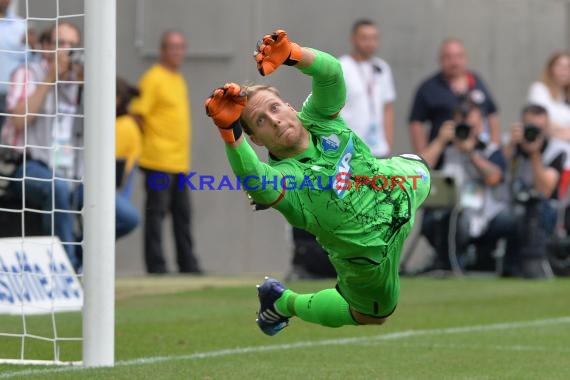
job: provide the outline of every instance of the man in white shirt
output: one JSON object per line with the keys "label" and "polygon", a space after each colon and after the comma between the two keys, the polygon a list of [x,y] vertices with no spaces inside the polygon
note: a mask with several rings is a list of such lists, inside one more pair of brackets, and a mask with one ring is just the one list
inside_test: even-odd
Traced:
{"label": "man in white shirt", "polygon": [[352,28],[352,53],[339,58],[342,66],[347,89],[347,99],[346,104],[341,113],[348,125],[370,148],[375,157],[385,157],[391,154],[393,150],[394,126],[394,118],[393,103],[396,98],[393,78],[390,66],[383,60],[375,56],[379,43],[379,30],[372,20],[362,19],[355,22]]}
{"label": "man in white shirt", "polygon": [[[76,123],[79,113],[80,86],[78,82],[81,70],[80,65],[71,61],[70,51],[79,47],[81,36],[78,27],[66,21],[61,21],[50,29],[50,39],[42,44],[43,56],[41,61],[20,65],[12,74],[7,97],[7,109],[10,114],[2,130],[1,137],[2,144],[14,147],[10,150],[19,154],[14,160],[18,162],[12,177],[25,180],[12,181],[9,189],[15,200],[21,200],[24,196],[27,207],[44,211],[53,211],[53,231],[60,239],[74,268],[78,269],[81,264],[75,248],[76,239],[73,232],[74,220],[72,204],[72,182],[81,166],[80,151],[72,148],[82,145],[79,140],[82,133],[81,119]],[[46,212],[43,216],[42,230],[44,234],[52,234],[52,215]]]}
{"label": "man in white shirt", "polygon": [[24,43],[25,39],[26,25],[24,20],[16,15],[10,8],[11,0],[0,0],[0,129],[6,116],[1,114],[6,112],[6,98],[8,90],[8,83],[11,75],[18,65],[24,61],[26,52]]}

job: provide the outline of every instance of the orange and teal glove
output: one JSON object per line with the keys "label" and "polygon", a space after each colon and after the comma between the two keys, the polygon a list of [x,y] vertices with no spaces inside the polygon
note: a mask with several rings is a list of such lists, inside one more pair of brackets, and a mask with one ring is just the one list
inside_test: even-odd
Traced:
{"label": "orange and teal glove", "polygon": [[210,97],[206,99],[205,103],[206,113],[213,121],[218,128],[223,140],[228,143],[232,143],[238,140],[243,131],[239,120],[242,112],[247,103],[246,91],[242,91],[239,85],[234,83],[227,83],[222,87],[215,89]]}
{"label": "orange and teal glove", "polygon": [[300,46],[293,42],[289,41],[287,34],[284,30],[276,30],[273,34],[264,36],[260,41],[258,41],[256,50],[254,54],[258,70],[262,76],[268,75],[275,71],[282,64],[292,66],[298,63],[302,57],[302,50]]}

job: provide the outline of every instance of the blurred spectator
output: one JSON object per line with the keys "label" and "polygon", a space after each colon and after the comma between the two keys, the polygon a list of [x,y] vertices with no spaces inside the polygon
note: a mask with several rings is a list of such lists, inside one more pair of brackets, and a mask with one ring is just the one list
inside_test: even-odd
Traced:
{"label": "blurred spectator", "polygon": [[561,139],[567,143],[566,150],[567,158],[564,167],[560,182],[560,195],[564,197],[568,194],[567,190],[570,185],[570,52],[558,52],[551,56],[543,72],[541,80],[532,84],[529,90],[528,99],[529,104],[535,104],[540,105],[546,109],[548,113],[550,121],[550,132],[552,136]]}
{"label": "blurred spectator", "polygon": [[[148,273],[166,273],[167,269],[163,252],[162,225],[164,217],[168,211],[172,214],[178,265],[180,273],[202,273],[198,261],[194,254],[191,230],[191,214],[190,195],[187,186],[183,186],[178,190],[178,173],[189,173],[191,126],[189,100],[185,79],[179,71],[186,53],[186,41],[184,35],[177,31],[166,31],[161,38],[160,61],[154,65],[143,75],[139,85],[142,95],[133,102],[131,111],[138,119],[143,131],[143,147],[139,165],[145,174],[146,201],[144,243],[146,269]],[[157,171],[165,173],[169,176],[170,186],[162,191],[155,190],[149,186],[149,178]]]}
{"label": "blurred spectator", "polygon": [[42,53],[40,51],[43,44],[51,39],[50,30],[48,29],[44,31],[40,34],[38,34],[38,30],[34,27],[30,26],[27,32],[27,48],[29,49],[28,54],[28,62],[41,61],[42,57]]}
{"label": "blurred spectator", "polygon": [[[451,37],[442,43],[439,54],[440,71],[422,83],[417,90],[409,118],[411,143],[414,150],[428,161],[434,161],[429,157],[438,156],[433,152],[444,150],[440,145],[442,140],[436,138],[444,121],[451,120],[453,111],[462,100],[468,98],[478,104],[483,111],[485,126],[480,137],[481,142],[500,145],[500,127],[497,115],[497,108],[490,93],[478,75],[468,69],[468,60],[464,45],[460,40]],[[425,132],[424,125],[427,121],[431,124],[429,134]],[[432,167],[439,169],[444,162],[436,161]]]}
{"label": "blurred spectator", "polygon": [[534,104],[542,106],[547,110],[551,126],[550,130],[552,136],[566,141],[570,141],[570,53],[566,52],[560,52],[552,55],[544,69],[541,80],[533,83],[529,89],[528,100],[529,104]]}
{"label": "blurred spectator", "polygon": [[[507,209],[507,191],[504,180],[506,165],[502,151],[492,144],[485,144],[479,137],[484,126],[484,118],[482,109],[472,100],[467,99],[458,105],[453,113],[453,121],[447,121],[441,126],[437,139],[443,140],[438,146],[447,147],[431,157],[431,164],[444,156],[442,172],[455,181],[460,194],[459,205],[460,214],[457,220],[451,221],[456,226],[455,246],[456,254],[462,258],[469,244],[476,248],[476,261],[473,266],[466,262],[462,263],[464,268],[491,271],[495,270],[495,259],[491,256],[500,238],[509,239],[508,250],[514,249],[513,245],[515,220]],[[437,213],[426,210],[422,223],[422,231],[438,254],[432,269],[450,269],[448,236],[449,232],[451,210],[444,211],[440,218],[436,218]]]}
{"label": "blurred spectator", "polygon": [[[51,38],[42,45],[43,50],[53,51],[43,53],[41,62],[32,62],[17,68],[12,75],[7,100],[7,110],[13,115],[8,118],[2,133],[2,142],[7,145],[19,147],[18,152],[23,153],[24,137],[27,143],[25,166],[21,155],[13,177],[22,178],[25,172],[25,182],[26,206],[47,211],[72,209],[71,182],[62,180],[44,181],[53,178],[54,174],[60,178],[74,178],[78,169],[76,151],[69,146],[79,146],[76,119],[73,115],[78,111],[80,88],[79,84],[61,83],[55,84],[56,79],[70,81],[76,80],[79,68],[70,62],[69,48],[79,47],[80,33],[76,26],[67,22],[62,22],[51,28]],[[76,269],[81,266],[73,245],[65,244],[75,242],[73,231],[74,225],[73,215],[66,212],[54,212],[54,231],[63,243],[72,264]],[[13,181],[10,186],[10,191],[16,199],[22,199],[22,182]],[[43,229],[46,235],[51,235],[51,214],[44,214]],[[58,37],[57,66],[55,58],[56,36]],[[52,186],[55,191],[52,198]],[[59,149],[52,149],[57,144]],[[64,113],[54,117],[58,113]]]}
{"label": "blurred spectator", "polygon": [[24,54],[18,52],[25,52],[25,46],[23,41],[25,41],[26,25],[23,19],[14,14],[9,8],[11,0],[0,0],[0,50],[3,50],[0,53],[0,130],[1,130],[5,117],[1,114],[6,112],[6,99],[8,91],[8,84],[1,82],[8,82],[12,73],[20,63],[25,60]]}
{"label": "blurred spectator", "polygon": [[389,156],[393,150],[394,136],[394,116],[393,103],[396,98],[392,73],[390,66],[383,60],[375,56],[379,43],[379,32],[375,22],[361,18],[353,24],[351,37],[352,53],[339,58],[342,66],[347,89],[347,99],[341,114],[349,126],[370,148],[374,156],[380,158]]}
{"label": "blurred spectator", "polygon": [[140,130],[136,122],[132,116],[128,114],[128,108],[131,101],[134,97],[139,96],[139,90],[129,85],[124,79],[118,78],[116,85],[117,102],[116,115],[116,180],[117,184],[116,203],[116,237],[117,239],[128,234],[139,224],[140,220],[139,212],[134,205],[130,201],[132,193],[132,185],[134,178],[134,172],[142,147],[141,135]]}
{"label": "blurred spectator", "polygon": [[517,241],[520,247],[517,251],[518,256],[505,256],[505,275],[522,275],[528,277],[547,277],[551,275],[547,260],[546,251],[547,242],[552,235],[557,221],[558,197],[557,190],[560,177],[566,157],[566,144],[562,141],[551,136],[549,116],[546,109],[539,105],[527,105],[522,112],[522,122],[514,124],[511,129],[511,138],[509,143],[505,148],[505,153],[509,160],[511,193],[515,212],[518,220],[517,232],[518,236]]}
{"label": "blurred spectator", "polygon": [[27,42],[27,46],[29,49],[33,49],[35,50],[39,49],[40,45],[40,37],[36,28],[32,26],[29,26],[27,32],[27,38],[28,39],[23,42]]}

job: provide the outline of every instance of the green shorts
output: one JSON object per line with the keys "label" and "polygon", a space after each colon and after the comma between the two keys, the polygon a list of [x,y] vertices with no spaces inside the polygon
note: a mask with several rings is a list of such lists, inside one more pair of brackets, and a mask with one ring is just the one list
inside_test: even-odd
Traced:
{"label": "green shorts", "polygon": [[330,259],[337,272],[337,289],[353,309],[363,314],[379,318],[386,317],[393,313],[398,303],[400,288],[399,275],[400,257],[404,243],[413,227],[415,218],[415,213],[427,197],[429,193],[431,180],[429,169],[424,161],[407,157],[398,156],[390,159],[401,171],[413,175],[422,175],[421,179],[408,183],[407,190],[410,214],[410,219],[394,233],[386,246],[377,248],[385,250],[381,254],[382,259],[378,262],[367,257],[341,258],[331,256]]}

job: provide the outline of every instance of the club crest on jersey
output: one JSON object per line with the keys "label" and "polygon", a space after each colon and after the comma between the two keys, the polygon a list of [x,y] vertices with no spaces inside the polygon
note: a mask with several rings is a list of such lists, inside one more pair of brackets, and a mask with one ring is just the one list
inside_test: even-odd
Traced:
{"label": "club crest on jersey", "polygon": [[321,145],[323,149],[324,153],[330,152],[334,152],[338,150],[340,146],[340,140],[338,136],[336,134],[332,134],[332,135],[322,137],[321,141]]}

